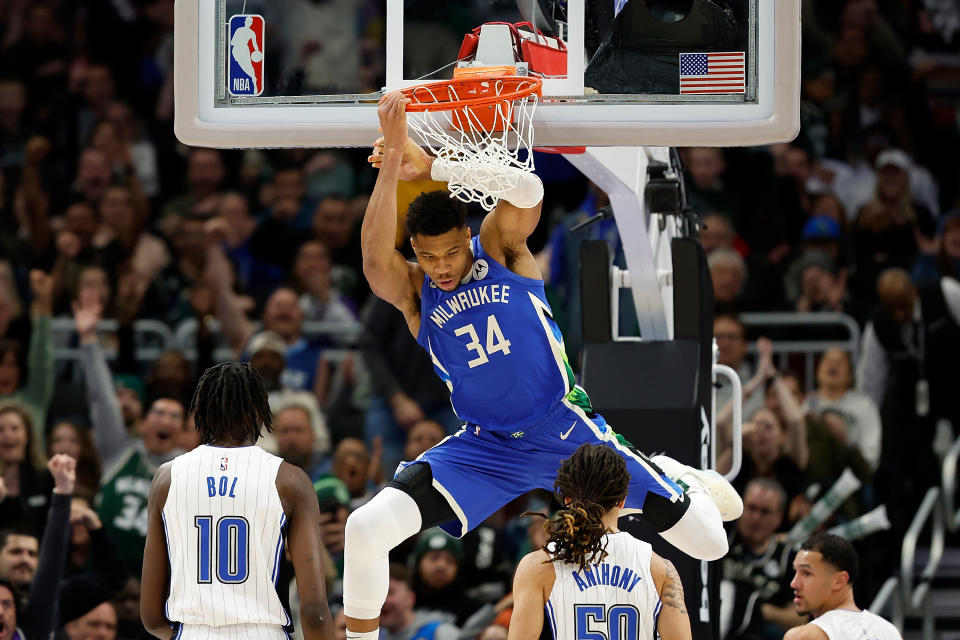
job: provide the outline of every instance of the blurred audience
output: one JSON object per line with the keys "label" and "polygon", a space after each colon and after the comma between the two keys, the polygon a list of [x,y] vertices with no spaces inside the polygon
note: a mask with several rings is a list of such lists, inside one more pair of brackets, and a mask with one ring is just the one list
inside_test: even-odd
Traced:
{"label": "blurred audience", "polygon": [[[746,337],[746,329],[743,323],[736,315],[728,313],[718,313],[714,315],[713,334],[718,348],[717,363],[730,367],[739,377],[742,385],[746,385],[753,376],[753,368],[746,359],[748,348]],[[718,376],[716,390],[716,405],[719,411],[732,400],[732,387],[724,377]],[[763,405],[763,399],[758,395],[752,395],[744,398],[742,416],[749,416]]]}
{"label": "blurred audience", "polygon": [[460,422],[451,408],[448,388],[435,373],[429,356],[411,334],[401,313],[388,303],[373,297],[364,311],[364,337],[361,346],[361,354],[371,377],[372,395],[364,420],[364,436],[369,447],[376,437],[381,437],[383,444],[382,466],[385,473],[392,474],[401,460],[409,460],[404,451],[405,443],[409,441],[413,426],[419,422],[428,419],[436,421],[447,434],[459,430]]}
{"label": "blurred audience", "polygon": [[[756,478],[765,478],[775,480],[782,486],[787,495],[787,507],[785,524],[791,524],[805,514],[806,466],[800,466],[795,461],[798,455],[793,449],[784,425],[773,411],[761,407],[743,426],[743,443],[744,453],[740,472],[732,483],[742,495],[748,482]],[[718,459],[718,468],[729,468],[729,461]],[[806,441],[802,446],[806,449]]]}
{"label": "blurred audience", "polygon": [[780,639],[787,629],[805,623],[806,619],[796,614],[789,585],[793,573],[792,564],[794,553],[790,546],[777,538],[776,533],[784,519],[787,506],[787,494],[776,480],[756,477],[747,484],[743,494],[744,510],[731,537],[730,550],[722,563],[721,607],[720,619],[721,637],[727,640],[739,639],[744,640]]}
{"label": "blurred audience", "polygon": [[408,640],[421,637],[430,640],[457,640],[459,633],[457,627],[446,620],[442,613],[416,607],[416,596],[411,584],[411,575],[405,566],[391,563],[390,568],[389,590],[379,618],[385,640]]}
{"label": "blurred audience", "polygon": [[734,312],[743,306],[743,295],[748,276],[746,263],[736,251],[728,247],[717,247],[708,257],[708,264],[713,285],[715,310],[719,312]]}
{"label": "blurred audience", "polygon": [[838,348],[831,348],[826,351],[820,360],[816,373],[816,389],[808,396],[804,409],[818,414],[833,413],[843,420],[843,431],[835,434],[839,444],[855,448],[862,454],[872,470],[876,469],[881,457],[881,422],[877,406],[870,397],[856,390],[853,375],[853,364],[849,353]]}
{"label": "blurred audience", "polygon": [[960,409],[953,396],[960,376],[960,362],[955,355],[960,352],[960,281],[944,276],[939,282],[917,286],[904,269],[895,268],[882,272],[877,283],[877,294],[881,304],[865,328],[862,347],[856,369],[858,390],[864,394],[879,408],[882,425],[881,456],[877,481],[879,494],[895,512],[895,530],[903,531],[910,514],[928,487],[938,483],[940,466],[933,451],[933,440],[938,420],[946,420],[956,428],[960,423]]}
{"label": "blurred audience", "polygon": [[[270,407],[274,410],[272,439],[275,441],[276,453],[289,463],[302,468],[313,482],[328,470],[329,462],[325,456],[330,451],[329,435],[315,402],[311,400],[308,394],[290,394],[275,400]],[[268,447],[268,443],[262,441],[259,446]]]}
{"label": "blurred audience", "polygon": [[457,626],[463,626],[469,616],[479,608],[480,604],[468,597],[465,592],[468,585],[464,582],[461,569],[465,560],[463,543],[459,540],[451,537],[440,529],[431,529],[421,533],[411,556],[413,570],[412,585],[418,607],[451,615]]}
{"label": "blurred audience", "polygon": [[[327,592],[336,600],[345,515],[380,489],[402,459],[412,459],[461,428],[444,384],[398,312],[372,295],[362,274],[359,227],[375,176],[363,151],[316,149],[234,151],[184,147],[173,134],[173,1],[80,3],[17,0],[0,4],[0,45],[9,71],[0,81],[0,530],[0,607],[3,630],[17,623],[27,636],[144,638],[137,611],[147,491],[156,466],[200,443],[187,409],[198,374],[216,360],[245,358],[261,373],[269,390],[276,430],[260,443],[309,473],[323,508],[321,535],[333,568]],[[849,467],[865,485],[837,513],[842,522],[885,503],[898,541],[926,488],[940,480],[933,440],[960,432],[960,411],[950,397],[960,375],[960,155],[956,10],[951,4],[845,0],[804,3],[800,136],[794,142],[754,148],[681,148],[689,203],[703,219],[700,235],[713,282],[718,362],[733,368],[744,386],[744,472],[749,503],[759,495],[782,512],[781,529],[799,517]],[[531,247],[545,266],[546,289],[575,374],[582,357],[578,244],[588,237],[608,242],[614,263],[625,269],[623,247],[613,218],[573,233],[573,224],[610,209],[607,195],[563,161],[534,152],[548,195]],[[461,624],[460,639],[502,640],[508,623],[510,562],[525,546],[542,544],[537,527],[516,517],[538,499],[526,496],[456,543],[422,553],[418,581],[452,574],[460,608],[445,615]],[[312,7],[309,15],[358,18],[330,22],[340,44],[353,43],[347,82],[329,77],[315,32],[273,21],[295,55],[267,78],[269,88],[372,91],[384,84],[384,30],[376,9],[364,6]],[[433,598],[419,581],[420,600],[401,578],[384,608],[385,640],[410,640],[416,631],[443,640],[459,632],[419,609]],[[757,326],[752,312],[835,312],[850,315],[863,331],[859,351],[844,336],[815,326]],[[744,635],[786,629],[772,575],[764,574],[763,606],[731,623]],[[757,517],[768,530],[776,516],[756,510],[735,526],[744,540],[741,574],[775,545],[761,545]],[[720,444],[728,448],[732,387],[720,376],[716,395]],[[70,456],[73,504],[63,504],[48,466]],[[632,298],[623,290],[619,306],[621,335],[637,333]],[[33,580],[47,600],[4,609]],[[67,618],[50,619],[51,598],[75,603]],[[790,348],[798,343],[818,345],[807,363]],[[763,487],[775,480],[787,489],[785,502]],[[413,540],[392,559],[411,562]],[[400,222],[397,247],[410,255]]]}
{"label": "blurred audience", "polygon": [[113,640],[117,638],[118,624],[118,617],[114,605],[106,600],[80,617],[66,624],[65,631],[69,640]]}

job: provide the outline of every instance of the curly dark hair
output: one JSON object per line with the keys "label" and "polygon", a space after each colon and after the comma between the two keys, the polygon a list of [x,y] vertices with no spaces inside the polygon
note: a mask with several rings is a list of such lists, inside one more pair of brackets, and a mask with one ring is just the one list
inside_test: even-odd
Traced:
{"label": "curly dark hair", "polygon": [[445,190],[438,190],[424,193],[414,199],[409,206],[406,218],[406,226],[411,237],[419,234],[429,236],[436,236],[441,235],[453,229],[463,229],[466,225],[467,208],[464,203],[454,198]]}
{"label": "curly dark hair", "polygon": [[80,443],[80,452],[76,467],[76,486],[74,495],[78,495],[85,490],[90,492],[91,501],[99,486],[102,470],[99,452],[94,444],[90,428],[84,425],[83,420],[70,417],[53,419],[52,426],[47,433],[46,446],[46,455],[49,460],[54,454],[52,448],[54,432],[62,426],[70,428]]}
{"label": "curly dark hair", "polygon": [[[13,414],[17,416],[22,424],[26,438],[26,444],[24,464],[29,464],[37,471],[42,472],[46,467],[47,460],[39,448],[35,431],[33,416],[25,406],[16,401],[8,399],[0,402],[0,415]],[[5,463],[0,462],[0,471],[4,471]]]}
{"label": "curly dark hair", "polygon": [[236,442],[256,441],[260,437],[262,429],[272,432],[272,415],[261,375],[247,363],[226,362],[207,369],[200,379],[190,405],[190,410],[194,415],[195,424],[204,444],[228,440]]}
{"label": "curly dark hair", "polygon": [[16,362],[19,374],[19,384],[18,388],[23,387],[28,376],[28,361],[26,351],[18,341],[7,338],[0,338],[0,361],[6,358],[8,353],[12,354]]}
{"label": "curly dark hair", "polygon": [[603,540],[607,531],[603,521],[604,514],[626,497],[630,478],[624,459],[609,446],[582,444],[570,458],[562,462],[554,486],[556,499],[565,506],[543,524],[550,538],[546,548],[552,559],[578,565],[581,571],[590,563],[602,561],[607,555]]}
{"label": "curly dark hair", "polygon": [[13,598],[14,616],[14,620],[19,620],[18,616],[22,608],[20,599],[20,595],[18,591],[11,582],[4,578],[0,578],[0,587],[6,588],[11,594]]}
{"label": "curly dark hair", "polygon": [[812,536],[801,544],[800,550],[806,550],[820,553],[824,562],[831,565],[838,571],[845,571],[848,575],[848,584],[852,585],[855,581],[859,571],[859,565],[857,553],[851,543],[843,538],[832,534],[820,533]]}

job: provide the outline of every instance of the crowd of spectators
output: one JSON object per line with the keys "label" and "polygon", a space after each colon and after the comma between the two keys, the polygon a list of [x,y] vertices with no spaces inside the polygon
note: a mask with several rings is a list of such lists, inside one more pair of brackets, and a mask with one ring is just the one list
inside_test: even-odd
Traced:
{"label": "crowd of spectators", "polygon": [[[65,637],[140,638],[139,583],[149,485],[156,466],[199,444],[187,408],[195,380],[208,364],[226,357],[249,360],[267,382],[276,430],[261,445],[304,469],[317,484],[332,603],[339,597],[345,518],[379,489],[401,459],[411,459],[458,428],[446,388],[394,309],[371,295],[362,273],[358,230],[375,176],[362,150],[225,151],[184,147],[174,139],[172,121],[172,0],[0,0],[0,255],[0,639],[11,638],[13,620],[29,640],[56,632]],[[804,0],[801,135],[795,142],[761,148],[681,150],[715,289],[715,330],[720,362],[735,369],[744,383],[744,517],[731,530],[731,553],[724,563],[727,637],[770,638],[800,621],[786,605],[791,553],[782,536],[849,467],[863,485],[834,516],[842,522],[886,504],[893,529],[875,539],[873,557],[892,557],[920,494],[937,480],[936,435],[960,424],[960,411],[950,397],[960,378],[960,161],[954,151],[960,141],[960,8],[937,0]],[[538,522],[517,517],[531,502],[548,507],[542,495],[510,504],[460,541],[431,530],[395,550],[382,624],[388,638],[505,639],[512,569],[521,554],[544,543]],[[605,194],[556,156],[536,158],[547,193],[540,226],[531,238],[575,369],[581,345],[577,244],[588,238],[606,239],[622,267],[622,247],[612,220],[576,232],[570,228],[608,204]],[[751,334],[738,314],[751,311],[841,312],[855,318],[865,336],[856,361],[843,349],[829,349],[818,358],[810,389],[804,373],[774,365],[777,340],[798,336]],[[190,343],[157,352],[136,328],[139,320],[162,322]],[[357,63],[358,92],[382,85],[382,62],[365,53]],[[324,87],[323,64],[305,44],[304,83]],[[718,421],[729,423],[731,389],[718,388]],[[314,3],[316,10],[344,11],[344,3]],[[57,317],[72,323],[73,332],[54,331]],[[630,304],[624,297],[622,322],[630,322]],[[76,355],[55,359],[54,345]]]}

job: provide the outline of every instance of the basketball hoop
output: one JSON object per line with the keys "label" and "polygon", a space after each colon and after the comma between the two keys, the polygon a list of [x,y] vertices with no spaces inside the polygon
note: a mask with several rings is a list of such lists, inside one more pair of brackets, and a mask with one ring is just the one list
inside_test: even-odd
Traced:
{"label": "basketball hoop", "polygon": [[[451,176],[448,185],[451,195],[466,202],[477,202],[487,211],[492,210],[501,196],[516,186],[520,175],[517,171],[530,172],[534,167],[531,149],[533,141],[533,113],[538,103],[542,84],[541,78],[505,74],[516,72],[513,67],[460,69],[453,79],[430,83],[402,90],[403,95],[412,100],[406,111],[423,114],[408,120],[408,126],[436,157],[447,161]],[[518,157],[522,148],[526,152],[522,160]]]}
{"label": "basketball hoop", "polygon": [[558,155],[574,155],[586,153],[586,146],[538,146],[534,147],[534,151]]}

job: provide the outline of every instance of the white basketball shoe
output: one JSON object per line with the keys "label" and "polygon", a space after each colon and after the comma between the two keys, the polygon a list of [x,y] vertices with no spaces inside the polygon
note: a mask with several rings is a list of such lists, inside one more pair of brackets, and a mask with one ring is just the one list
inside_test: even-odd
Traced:
{"label": "white basketball shoe", "polygon": [[665,455],[658,455],[651,458],[654,463],[661,468],[666,475],[684,489],[700,490],[710,496],[720,512],[723,522],[735,520],[743,514],[743,503],[741,497],[728,481],[720,474],[713,470],[700,470],[681,463]]}

